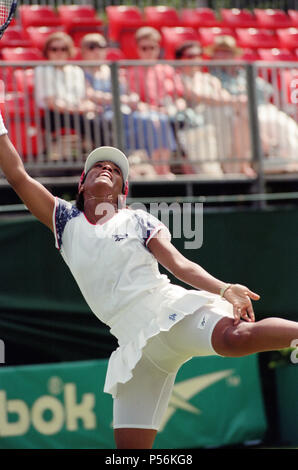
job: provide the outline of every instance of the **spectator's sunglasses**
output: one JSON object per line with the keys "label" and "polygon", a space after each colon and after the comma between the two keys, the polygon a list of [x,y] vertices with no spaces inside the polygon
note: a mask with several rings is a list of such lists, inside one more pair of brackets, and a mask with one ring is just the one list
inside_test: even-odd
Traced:
{"label": "spectator's sunglasses", "polygon": [[64,46],[60,47],[51,47],[51,45],[48,49],[48,51],[55,52],[69,52],[69,51],[68,47]]}
{"label": "spectator's sunglasses", "polygon": [[160,47],[157,45],[153,45],[155,46],[139,46],[139,49],[145,52],[146,51],[152,51],[157,49],[158,48]]}
{"label": "spectator's sunglasses", "polygon": [[101,45],[98,43],[92,42],[94,43],[89,43],[84,46],[85,48],[90,50],[101,49],[106,49],[106,46]]}

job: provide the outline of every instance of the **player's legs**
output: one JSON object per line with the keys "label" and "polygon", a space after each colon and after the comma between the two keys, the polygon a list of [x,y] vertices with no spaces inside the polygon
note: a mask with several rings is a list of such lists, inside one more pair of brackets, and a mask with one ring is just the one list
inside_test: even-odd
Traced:
{"label": "player's legs", "polygon": [[215,354],[231,357],[239,357],[260,352],[281,349],[286,347],[290,347],[293,340],[298,340],[298,323],[280,318],[268,318],[253,323],[242,321],[235,326],[233,317],[227,315],[225,311],[217,307],[204,306],[192,314],[186,317],[169,331],[160,333],[161,339],[178,352],[184,353],[188,352],[191,356],[204,356]]}
{"label": "player's legs", "polygon": [[152,448],[157,431],[161,426],[163,417],[167,409],[177,372],[180,366],[194,355],[215,355],[211,342],[211,337],[215,324],[222,319],[226,312],[217,310],[212,311],[206,308],[199,310],[193,314],[185,317],[168,331],[163,331],[149,340],[143,351],[143,355],[133,371],[133,378],[125,384],[118,384],[117,396],[114,400],[114,431],[115,441],[118,449]]}
{"label": "player's legs", "polygon": [[233,323],[233,319],[227,317],[220,320],[215,327],[212,336],[212,345],[217,354],[224,356],[239,357],[260,352],[269,351],[290,347],[293,340],[298,339],[298,323],[280,318],[268,318],[252,323],[242,321],[235,327]]}
{"label": "player's legs", "polygon": [[153,447],[154,441],[158,430],[150,429],[127,428],[119,428],[114,430],[114,437],[117,449],[150,449]]}
{"label": "player's legs", "polygon": [[119,394],[114,401],[114,417],[115,439],[118,448],[143,449],[152,447],[156,433],[159,428],[168,405],[177,371],[181,365],[193,356],[206,356],[216,354],[231,357],[239,357],[263,351],[273,350],[289,347],[293,339],[298,339],[298,323],[278,318],[268,318],[255,323],[241,322],[236,327],[233,323],[233,318],[226,316],[226,312],[219,309],[206,306],[189,315],[172,327],[170,331],[165,331],[150,340],[144,350],[144,354],[134,370],[132,379],[127,383],[118,385]]}
{"label": "player's legs", "polygon": [[148,449],[152,448],[157,431],[161,425],[162,419],[167,408],[172,391],[177,371],[181,363],[180,357],[161,342],[158,336],[150,339],[143,352],[143,356],[137,364],[133,372],[133,377],[126,383],[118,385],[117,395],[114,399],[114,434],[116,445],[118,449]]}

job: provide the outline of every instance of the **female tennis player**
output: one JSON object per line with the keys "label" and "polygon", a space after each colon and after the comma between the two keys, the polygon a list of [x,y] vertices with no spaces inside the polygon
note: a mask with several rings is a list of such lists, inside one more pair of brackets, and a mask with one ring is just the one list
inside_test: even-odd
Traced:
{"label": "female tennis player", "polygon": [[[118,340],[119,346],[110,357],[104,390],[114,396],[114,432],[117,449],[140,449],[151,448],[169,401],[177,372],[181,365],[194,356],[216,355],[238,357],[258,352],[288,347],[293,339],[298,338],[298,323],[276,318],[269,318],[256,322],[251,301],[259,299],[259,295],[240,284],[228,284],[213,277],[201,267],[187,259],[171,244],[169,231],[161,222],[144,211],[127,209],[124,204],[128,175],[128,162],[126,156],[116,148],[102,147],[93,151],[86,160],[84,172],[80,180],[77,204],[73,205],[55,197],[45,188],[26,173],[21,159],[9,139],[1,117],[0,124],[0,165],[8,181],[32,213],[54,233],[56,245],[71,271],[91,309],[98,318],[110,327],[112,333]],[[166,276],[159,273],[158,263],[194,289],[187,289],[171,284]]]}

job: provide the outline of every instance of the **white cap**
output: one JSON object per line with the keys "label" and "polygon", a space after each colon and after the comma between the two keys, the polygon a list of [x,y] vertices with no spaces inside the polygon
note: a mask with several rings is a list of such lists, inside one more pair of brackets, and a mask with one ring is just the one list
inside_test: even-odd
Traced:
{"label": "white cap", "polygon": [[128,160],[124,153],[118,149],[113,147],[105,146],[97,148],[90,153],[86,160],[84,170],[85,176],[91,168],[98,162],[103,161],[110,161],[117,165],[121,169],[124,184],[128,181],[129,165]]}

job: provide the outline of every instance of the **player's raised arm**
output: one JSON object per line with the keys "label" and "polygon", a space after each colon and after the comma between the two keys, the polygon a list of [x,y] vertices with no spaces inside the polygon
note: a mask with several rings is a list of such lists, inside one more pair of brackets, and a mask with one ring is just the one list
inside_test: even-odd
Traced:
{"label": "player's raised arm", "polygon": [[53,230],[52,221],[52,216],[55,203],[55,198],[47,189],[28,175],[25,169],[22,161],[16,150],[10,140],[8,136],[0,113],[0,166],[7,180],[31,213],[35,216],[44,224],[52,230]]}

